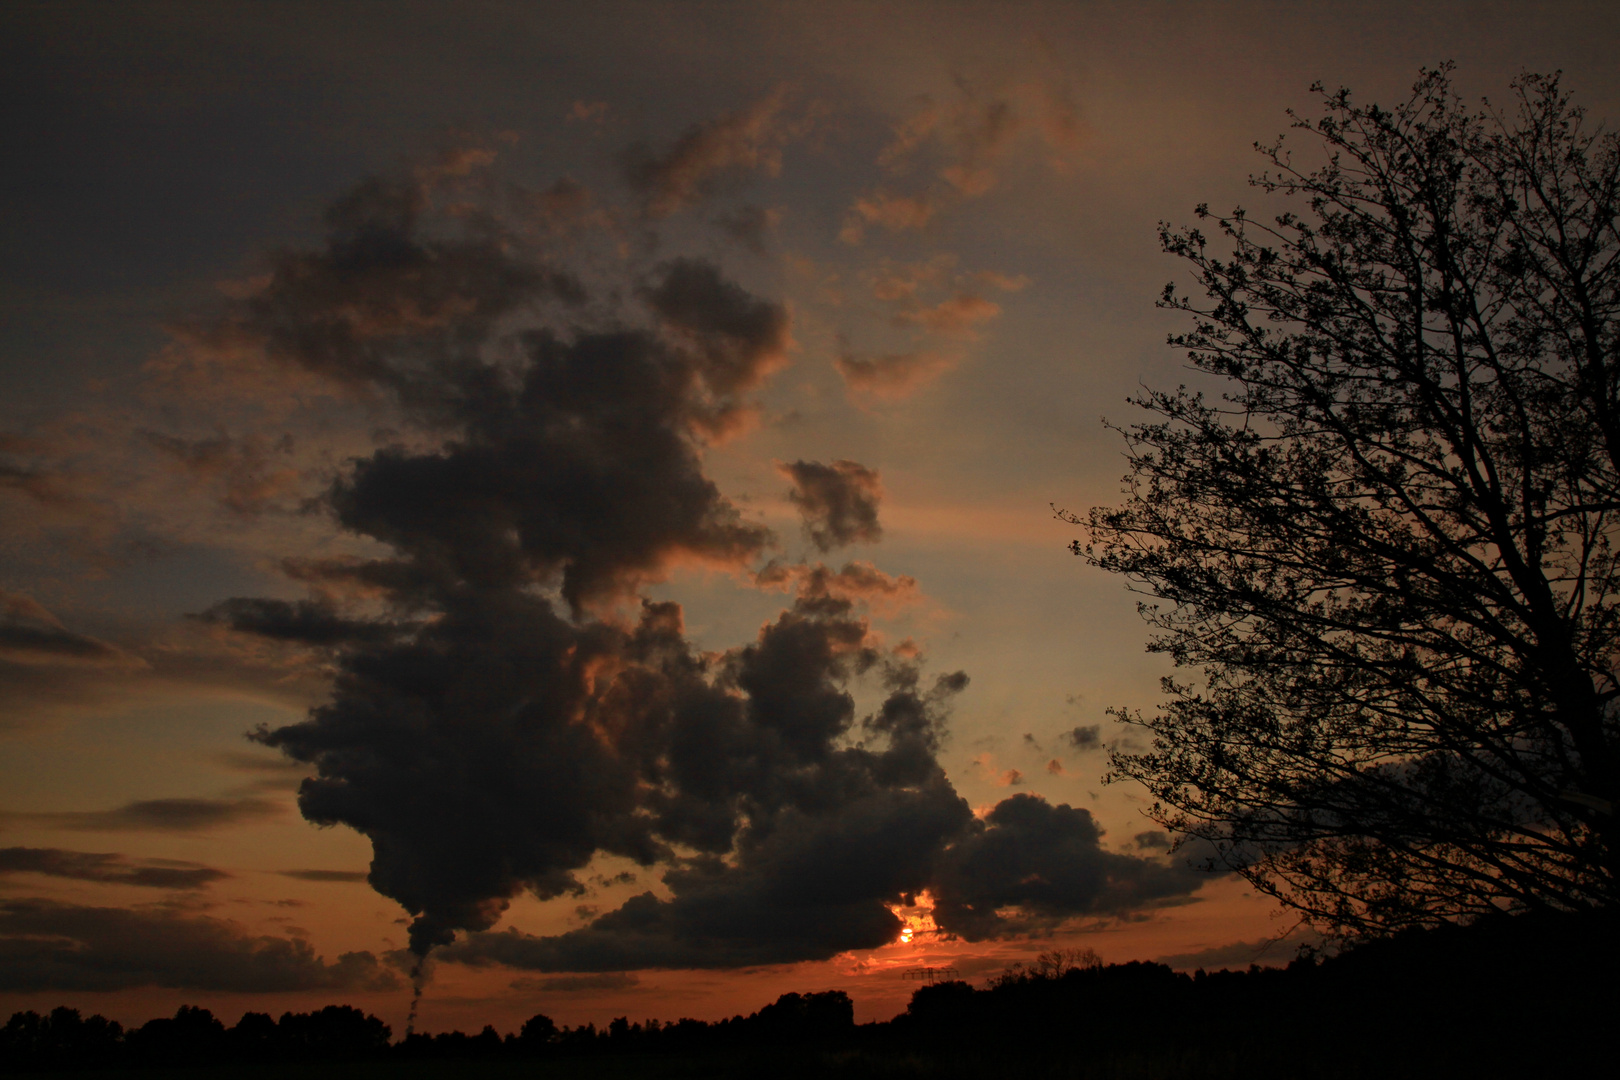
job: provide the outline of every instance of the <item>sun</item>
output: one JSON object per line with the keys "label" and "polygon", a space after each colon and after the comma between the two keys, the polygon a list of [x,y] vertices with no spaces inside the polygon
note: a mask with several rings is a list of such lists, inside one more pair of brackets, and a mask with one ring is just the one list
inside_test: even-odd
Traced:
{"label": "sun", "polygon": [[903,924],[893,944],[904,946],[915,944],[921,945],[923,940],[938,934],[939,930],[933,916],[934,899],[925,889],[917,894],[904,896],[901,903],[887,905],[889,909]]}

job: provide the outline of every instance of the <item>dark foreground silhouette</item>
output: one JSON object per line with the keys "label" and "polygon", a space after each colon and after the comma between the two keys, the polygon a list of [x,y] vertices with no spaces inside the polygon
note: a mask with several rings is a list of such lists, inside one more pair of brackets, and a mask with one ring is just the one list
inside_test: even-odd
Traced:
{"label": "dark foreground silhouette", "polygon": [[1495,919],[1371,942],[1326,959],[1306,955],[1285,968],[1181,974],[1153,962],[1076,967],[1050,961],[1006,973],[979,989],[959,980],[920,987],[904,1013],[887,1022],[855,1025],[851,1000],[841,991],[786,995],[749,1016],[709,1022],[688,1019],[560,1028],[544,1015],[534,1016],[515,1034],[418,1033],[394,1043],[384,1022],[346,1005],[280,1016],[249,1012],[228,1029],[206,1009],[190,1007],[133,1029],[70,1009],[14,1014],[0,1033],[0,1069],[11,1073],[152,1070],[152,1075],[437,1077],[960,1076],[1186,1077],[1525,1076],[1608,1074],[1616,1057],[1620,934],[1612,917],[1545,916]]}

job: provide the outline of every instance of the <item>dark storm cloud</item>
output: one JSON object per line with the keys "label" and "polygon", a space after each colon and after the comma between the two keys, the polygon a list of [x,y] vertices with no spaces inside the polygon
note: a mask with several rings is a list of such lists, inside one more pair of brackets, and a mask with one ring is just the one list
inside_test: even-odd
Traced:
{"label": "dark storm cloud", "polygon": [[[722,968],[824,959],[850,949],[875,948],[893,939],[902,925],[889,906],[898,897],[927,887],[940,851],[973,821],[967,805],[947,782],[935,759],[946,700],[967,684],[961,673],[941,678],[925,691],[914,667],[894,665],[887,673],[890,691],[879,711],[861,721],[861,731],[885,749],[839,745],[854,723],[851,702],[832,676],[842,647],[850,664],[870,663],[852,631],[856,626],[790,612],[732,659],[732,681],[750,694],[746,712],[721,719],[725,727],[688,724],[677,736],[672,772],[684,793],[723,795],[746,808],[749,823],[736,834],[734,863],[711,857],[688,860],[665,874],[670,900],[643,893],[577,931],[545,938],[513,933],[476,934],[444,951],[445,959],[546,971],[613,971],[647,967]],[[688,844],[721,850],[724,834],[677,833]],[[683,824],[692,807],[680,807],[674,822]],[[696,809],[713,812],[712,800],[702,800]]]}
{"label": "dark storm cloud", "polygon": [[148,831],[157,832],[197,832],[217,827],[254,822],[278,815],[284,811],[283,804],[258,798],[219,799],[199,798],[171,798],[130,802],[119,808],[101,811],[65,811],[4,815],[9,819],[26,821],[33,824],[74,831],[97,832]]}
{"label": "dark storm cloud", "polygon": [[1087,810],[1062,804],[1053,806],[1036,795],[1019,794],[998,803],[984,819],[982,829],[958,842],[946,855],[936,879],[934,916],[941,927],[970,941],[1048,927],[1077,916],[1116,915],[1189,895],[1208,879],[1185,866],[1106,851],[1100,846],[1101,830]]}
{"label": "dark storm cloud", "polygon": [[786,310],[751,297],[704,264],[679,260],[664,268],[642,292],[658,326],[580,334],[568,340],[540,330],[523,338],[526,361],[513,380],[476,366],[439,371],[443,392],[432,395],[432,413],[460,427],[459,436],[436,453],[386,448],[359,462],[332,492],[331,503],[341,525],[397,548],[392,574],[434,592],[461,582],[479,588],[508,588],[560,579],[564,596],[575,606],[622,595],[682,559],[737,566],[754,558],[770,539],[765,528],[746,522],[703,473],[699,451],[703,440],[729,431],[747,409],[742,397],[783,360],[787,333]]}
{"label": "dark storm cloud", "polygon": [[877,542],[883,533],[878,519],[878,507],[883,494],[879,473],[854,461],[838,460],[827,465],[809,460],[778,465],[778,471],[794,485],[788,497],[800,511],[806,533],[814,544],[823,552],[858,542]]}
{"label": "dark storm cloud", "polygon": [[[498,614],[489,602],[451,608],[408,648],[353,649],[333,699],[306,723],[262,734],[264,740],[318,766],[321,774],[301,788],[300,808],[317,823],[352,823],[373,839],[372,884],[419,916],[411,931],[419,949],[449,941],[455,929],[486,929],[522,889],[550,898],[584,891],[574,874],[601,850],[649,864],[669,859],[672,842],[708,854],[665,877],[684,899],[630,930],[616,912],[593,924],[593,935],[663,937],[669,962],[694,956],[688,942],[707,933],[713,913],[724,905],[734,938],[720,966],[796,949],[817,955],[850,947],[897,926],[880,901],[900,888],[918,888],[930,853],[969,816],[933,760],[944,697],[962,685],[956,678],[920,693],[912,668],[891,666],[889,699],[863,726],[883,751],[841,745],[857,722],[846,681],[884,661],[843,601],[785,614],[752,645],[716,659],[697,656],[684,639],[676,606],[647,604],[636,628],[569,623],[538,599],[509,596]],[[806,901],[821,917],[802,917],[784,932],[800,944],[780,942],[769,907],[797,891],[842,877],[864,880],[828,902]],[[741,870],[721,873],[714,859],[734,850]],[[855,842],[888,847],[867,859]]]}
{"label": "dark storm cloud", "polygon": [[66,991],[107,991],[146,986],[194,990],[256,993],[313,990],[383,990],[396,988],[400,980],[367,952],[348,952],[328,964],[303,940],[253,935],[229,921],[163,909],[88,907],[37,899],[0,900],[0,990],[11,992]]}
{"label": "dark storm cloud", "polygon": [[847,950],[876,948],[893,940],[902,924],[888,906],[900,895],[926,886],[933,859],[943,840],[956,833],[970,816],[966,805],[943,781],[919,791],[878,791],[842,804],[836,814],[813,816],[797,812],[782,815],[769,838],[744,849],[735,868],[718,863],[699,863],[665,874],[675,897],[666,901],[645,892],[579,930],[545,939],[512,932],[476,934],[444,951],[444,958],[474,964],[496,963],[539,971],[618,971],[645,968],[727,968],[825,959]]}
{"label": "dark storm cloud", "polygon": [[[316,772],[300,785],[299,810],[313,823],[354,827],[373,843],[368,882],[411,912],[411,951],[548,971],[608,972],[647,966],[722,967],[818,958],[891,941],[901,925],[887,905],[934,882],[945,854],[982,830],[936,761],[948,700],[967,683],[960,674],[925,683],[913,648],[881,650],[854,604],[909,599],[916,583],[864,565],[788,568],[762,584],[797,584],[795,602],[740,648],[700,651],[686,637],[680,606],[638,595],[683,562],[748,572],[775,543],[768,529],[745,519],[704,472],[704,449],[739,430],[755,408],[749,396],[786,360],[791,331],[786,307],[750,294],[703,260],[672,259],[618,291],[621,307],[559,317],[560,272],[510,246],[425,228],[430,198],[419,188],[368,184],[333,210],[325,249],[285,255],[233,324],[275,358],[399,405],[413,438],[350,461],[323,501],[339,528],[386,548],[377,558],[288,561],[284,569],[310,586],[309,601],[228,599],[202,616],[236,631],[325,648],[336,671],[329,700],[300,722],[254,736]],[[546,939],[488,932],[520,892],[546,899],[585,893],[579,874],[602,853],[663,869],[668,900],[645,893],[573,932]],[[645,168],[640,183],[654,210],[688,202],[726,171],[763,161],[773,110],[699,129]],[[877,538],[878,474],[850,461],[788,467],[813,534],[826,546]],[[882,697],[872,714],[858,716],[853,692],[862,679]]]}
{"label": "dark storm cloud", "polygon": [[195,889],[231,877],[226,872],[196,863],[167,860],[131,860],[119,854],[82,852],[51,848],[10,847],[0,849],[0,874],[30,873],[103,883],[174,889]]}
{"label": "dark storm cloud", "polygon": [[758,298],[723,277],[713,264],[693,259],[678,259],[664,265],[658,278],[643,290],[644,299],[694,363],[701,376],[708,400],[695,404],[692,420],[704,431],[726,431],[738,407],[737,396],[755,389],[772,371],[786,363],[790,321],[784,306]]}
{"label": "dark storm cloud", "polygon": [[[303,723],[259,736],[319,772],[301,788],[300,808],[314,822],[352,824],[374,841],[370,883],[418,915],[411,940],[419,952],[464,928],[485,929],[521,889],[546,897],[582,891],[572,874],[602,850],[650,864],[666,857],[669,833],[729,847],[738,809],[657,789],[672,714],[737,711],[736,695],[687,645],[675,605],[645,605],[638,625],[596,621],[587,612],[621,602],[683,560],[741,568],[771,541],[768,530],[745,521],[702,471],[701,447],[731,430],[747,411],[746,395],[785,359],[789,323],[784,307],[753,297],[703,262],[678,259],[658,269],[634,292],[647,316],[589,330],[514,330],[501,362],[480,359],[492,320],[555,286],[484,261],[455,279],[459,302],[394,296],[422,286],[395,280],[379,250],[394,244],[401,266],[439,269],[413,234],[417,204],[375,185],[350,198],[332,220],[361,222],[336,231],[324,254],[285,257],[282,272],[249,307],[262,327],[330,327],[331,298],[363,295],[380,333],[280,333],[269,350],[341,379],[366,381],[449,435],[437,449],[384,448],[353,463],[327,501],[340,526],[390,546],[392,558],[291,567],[316,588],[353,585],[413,619],[348,620],[324,602],[229,600],[206,615],[244,632],[334,646],[341,658],[332,700]],[[319,287],[310,294],[291,287],[294,267]],[[568,617],[535,587],[560,589]],[[447,340],[442,325],[473,318]]]}

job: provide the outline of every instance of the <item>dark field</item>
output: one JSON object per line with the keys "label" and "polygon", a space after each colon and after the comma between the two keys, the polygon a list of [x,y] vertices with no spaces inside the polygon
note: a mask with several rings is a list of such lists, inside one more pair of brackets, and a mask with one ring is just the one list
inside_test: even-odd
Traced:
{"label": "dark field", "polygon": [[1317,1080],[1379,1076],[1445,1077],[1464,1075],[1544,1075],[1534,1062],[1513,1066],[1501,1060],[1472,1059],[1442,1050],[1416,1056],[1386,1057],[1373,1053],[1321,1052],[1320,1058],[1269,1049],[1210,1048],[1125,1051],[1091,1056],[1082,1051],[1050,1056],[1014,1048],[1003,1054],[988,1053],[827,1051],[806,1054],[758,1052],[684,1057],[634,1054],[605,1058],[546,1061],[472,1061],[311,1063],[11,1074],[30,1077],[69,1075],[87,1080],[268,1080],[279,1077],[313,1080],[626,1080],[685,1080],[766,1077],[846,1077],[855,1080],[909,1080],[925,1078],[982,1078],[1010,1076],[1057,1080],[1222,1080],[1252,1077],[1284,1077]]}

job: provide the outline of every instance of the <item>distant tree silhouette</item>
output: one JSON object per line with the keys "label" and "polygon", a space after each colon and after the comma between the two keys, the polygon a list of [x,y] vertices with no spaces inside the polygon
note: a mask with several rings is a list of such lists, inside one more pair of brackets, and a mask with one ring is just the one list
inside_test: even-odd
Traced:
{"label": "distant tree silhouette", "polygon": [[[276,1041],[280,1053],[287,1057],[327,1060],[360,1060],[376,1054],[390,1046],[390,1027],[379,1019],[351,1006],[330,1005],[316,1012],[305,1014],[285,1013],[277,1026]],[[245,1015],[231,1034],[239,1030],[248,1019]]]}
{"label": "distant tree silhouette", "polygon": [[99,1015],[83,1018],[77,1009],[59,1006],[44,1016],[32,1011],[14,1013],[0,1032],[0,1065],[8,1065],[14,1062],[74,1068],[111,1065],[118,1062],[123,1051],[124,1033],[122,1026]]}
{"label": "distant tree silhouette", "polygon": [[1102,961],[1096,952],[1089,948],[1059,949],[1041,953],[1032,961],[1026,964],[1022,962],[1015,963],[993,979],[991,985],[997,987],[1020,982],[1050,980],[1064,977],[1069,971],[1094,969],[1102,967]]}
{"label": "distant tree silhouette", "polygon": [[193,1066],[214,1064],[225,1059],[229,1052],[229,1042],[224,1024],[205,1008],[182,1005],[172,1018],[155,1019],[127,1033],[128,1059],[137,1064],[151,1066]]}
{"label": "distant tree silhouette", "polygon": [[1279,143],[1261,148],[1272,170],[1251,181],[1263,191],[1304,201],[1266,225],[1239,212],[1212,219],[1218,234],[1163,228],[1162,247],[1191,266],[1203,298],[1166,288],[1161,305],[1191,315],[1192,330],[1171,339],[1196,370],[1226,385],[1218,400],[1186,387],[1138,397],[1151,418],[1124,431],[1131,468],[1124,505],[1064,517],[1087,532],[1073,550],[1149,595],[1140,610],[1157,632],[1150,646],[1190,672],[1164,682],[1170,700],[1156,715],[1117,714],[1153,734],[1151,749],[1113,753],[1110,776],[1142,781],[1157,800],[1150,814],[1166,828],[1213,844],[1215,858],[1319,924],[1353,936],[1516,909],[1612,909],[1620,891],[1620,681],[1620,139],[1585,122],[1555,77],[1522,76],[1508,110],[1465,108],[1451,89],[1449,65],[1422,75],[1409,99],[1389,111],[1323,92],[1324,117],[1295,124],[1327,149],[1327,164],[1308,172]]}
{"label": "distant tree silhouette", "polygon": [[543,1014],[536,1014],[523,1024],[518,1034],[518,1041],[527,1051],[536,1052],[556,1041],[560,1034],[556,1023],[549,1017]]}

